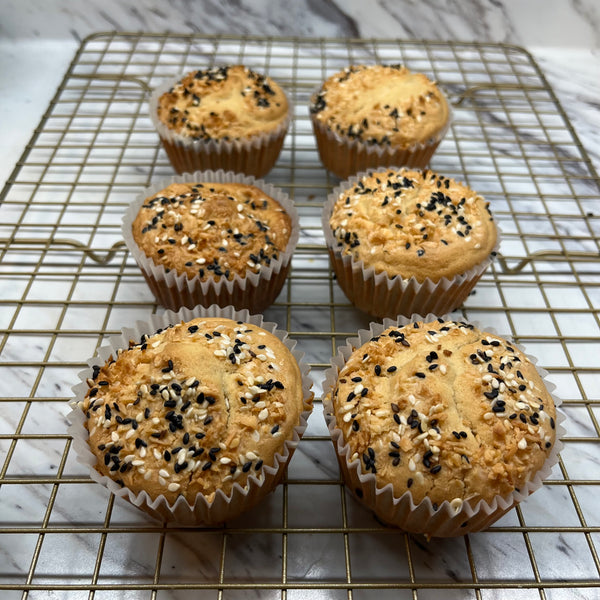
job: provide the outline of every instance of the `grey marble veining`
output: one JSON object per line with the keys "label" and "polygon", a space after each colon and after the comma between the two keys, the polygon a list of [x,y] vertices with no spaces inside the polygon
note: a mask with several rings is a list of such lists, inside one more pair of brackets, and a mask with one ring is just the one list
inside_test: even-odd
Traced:
{"label": "grey marble veining", "polygon": [[[435,0],[428,2],[413,0],[377,0],[366,4],[361,0],[306,0],[275,2],[271,0],[244,0],[228,5],[216,0],[189,2],[185,0],[140,0],[134,3],[115,0],[92,1],[83,3],[76,0],[58,0],[48,3],[37,0],[9,0],[3,4],[0,31],[7,37],[73,38],[79,41],[88,34],[101,30],[204,32],[259,35],[287,35],[341,37],[372,37],[477,40],[486,40],[533,46],[573,46],[600,49],[600,11],[595,0],[558,0],[523,2],[500,0],[488,3],[477,0]],[[549,18],[539,18],[542,12]]]}

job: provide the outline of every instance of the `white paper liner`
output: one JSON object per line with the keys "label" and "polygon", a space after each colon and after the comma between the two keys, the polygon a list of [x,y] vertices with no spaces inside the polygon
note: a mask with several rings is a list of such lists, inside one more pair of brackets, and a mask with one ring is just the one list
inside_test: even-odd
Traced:
{"label": "white paper liner", "polygon": [[436,282],[427,277],[421,284],[414,276],[406,280],[400,276],[390,277],[384,271],[376,273],[374,267],[366,267],[362,260],[356,261],[352,255],[342,253],[329,223],[336,202],[340,194],[355,185],[358,180],[369,173],[384,172],[393,167],[381,167],[356,174],[338,185],[328,196],[322,211],[322,226],[327,247],[331,261],[338,283],[352,304],[370,315],[380,318],[386,317],[393,318],[399,315],[409,316],[414,313],[427,313],[440,314],[450,312],[462,305],[497,253],[501,243],[501,231],[496,221],[497,237],[496,244],[487,258],[470,269],[451,278],[443,277]]}
{"label": "white paper liner", "polygon": [[[392,483],[378,488],[376,475],[362,473],[360,459],[350,462],[351,450],[348,444],[344,444],[343,432],[337,428],[331,399],[328,395],[334,389],[339,373],[354,350],[393,325],[399,327],[418,321],[428,322],[437,319],[438,315],[428,314],[424,317],[414,313],[410,318],[384,319],[382,323],[371,322],[369,330],[358,330],[358,336],[346,339],[346,345],[338,348],[338,353],[331,361],[332,366],[326,370],[323,386],[323,399],[324,415],[337,455],[343,480],[358,500],[367,506],[384,522],[412,533],[423,534],[427,537],[452,537],[480,531],[487,528],[513,507],[541,487],[559,458],[559,453],[563,446],[560,439],[565,433],[562,423],[565,417],[558,407],[563,402],[552,393],[556,386],[547,380],[547,371],[538,366],[536,357],[526,353],[522,345],[514,344],[534,365],[552,398],[556,408],[556,440],[543,466],[520,490],[504,496],[498,495],[489,503],[482,499],[472,507],[466,500],[458,512],[451,507],[449,501],[444,501],[435,511],[428,497],[416,505],[409,490],[399,497],[394,495]],[[483,327],[476,321],[471,321],[475,327],[490,334],[497,335],[493,328]],[[453,320],[451,316],[445,314],[442,319]],[[505,339],[510,340],[510,336],[499,335]]]}
{"label": "white paper liner", "polygon": [[[262,315],[250,315],[247,310],[237,311],[231,306],[223,308],[214,305],[208,308],[198,307],[192,310],[184,308],[177,312],[167,311],[162,315],[153,314],[148,322],[137,321],[135,327],[122,329],[121,335],[112,337],[107,345],[101,347],[97,355],[87,361],[90,367],[79,373],[80,383],[71,388],[76,396],[71,403],[72,411],[66,416],[70,424],[68,432],[72,437],[77,461],[88,468],[91,479],[104,486],[116,496],[123,498],[156,518],[186,524],[216,524],[232,519],[253,506],[274,489],[279,482],[307,426],[307,420],[312,410],[312,382],[309,376],[310,368],[303,359],[304,353],[295,349],[296,341],[289,339],[286,331],[278,330],[276,323],[263,322]],[[202,493],[196,496],[195,503],[191,506],[182,495],[171,505],[162,494],[153,500],[145,491],[137,494],[121,486],[112,479],[99,473],[94,467],[98,460],[88,446],[88,432],[84,425],[86,418],[78,403],[83,400],[88,390],[87,379],[92,376],[92,365],[105,363],[111,356],[115,356],[117,349],[128,348],[130,340],[139,340],[143,334],[151,334],[174,323],[186,322],[199,317],[218,317],[241,321],[260,327],[273,334],[283,342],[298,363],[302,377],[303,408],[298,425],[294,427],[292,438],[284,442],[283,452],[275,454],[274,465],[265,465],[259,472],[248,477],[246,488],[234,483],[229,497],[219,489],[210,503]]]}
{"label": "white paper liner", "polygon": [[[222,306],[232,305],[238,309],[247,309],[254,313],[261,312],[273,303],[283,286],[291,264],[291,259],[299,238],[299,217],[293,201],[279,188],[250,176],[219,170],[187,173],[164,180],[147,188],[140,193],[127,209],[122,220],[122,235],[128,248],[142,272],[148,284],[159,303],[172,310],[177,310],[183,306],[192,308],[199,304],[209,306],[216,303]],[[173,269],[168,272],[162,264],[157,264],[140,249],[135,242],[132,232],[132,225],[144,201],[173,183],[207,183],[240,183],[256,186],[279,203],[291,218],[291,232],[285,251],[279,252],[277,259],[272,259],[270,265],[263,265],[260,271],[256,273],[248,269],[244,277],[236,273],[231,281],[223,277],[218,281],[211,277],[202,282],[199,275],[191,279],[184,273],[179,274]]]}
{"label": "white paper liner", "polygon": [[[448,110],[448,119],[438,133],[424,142],[417,142],[404,148],[375,144],[367,144],[357,139],[342,136],[320,121],[314,113],[310,114],[314,133],[321,161],[326,168],[341,179],[345,179],[359,172],[383,166],[403,166],[423,169],[428,165],[431,158],[439,145],[449,130],[453,120],[453,113],[450,103],[441,90],[440,91],[446,99]],[[311,106],[315,95],[320,89],[311,94]]]}
{"label": "white paper liner", "polygon": [[179,82],[187,73],[163,82],[153,90],[149,100],[150,117],[174,169],[179,173],[210,169],[215,170],[221,169],[261,177],[265,176],[273,167],[280,153],[293,113],[293,108],[288,98],[288,113],[286,118],[270,132],[252,136],[246,139],[224,140],[225,139],[196,140],[178,133],[170,129],[159,119],[157,109],[160,96]]}

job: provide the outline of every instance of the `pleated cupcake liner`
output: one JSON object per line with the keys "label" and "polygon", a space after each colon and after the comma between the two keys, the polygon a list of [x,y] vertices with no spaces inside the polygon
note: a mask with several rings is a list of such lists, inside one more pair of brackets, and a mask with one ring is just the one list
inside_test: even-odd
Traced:
{"label": "pleated cupcake liner", "polygon": [[[79,373],[80,382],[72,388],[75,396],[71,403],[72,411],[66,416],[70,424],[68,432],[72,437],[77,461],[88,469],[90,478],[106,488],[117,497],[124,499],[157,519],[185,524],[216,524],[231,520],[258,503],[275,488],[284,475],[287,466],[307,427],[307,421],[312,409],[312,382],[309,375],[310,369],[303,358],[304,354],[295,349],[296,342],[288,338],[287,332],[277,329],[276,323],[264,322],[262,315],[252,315],[246,310],[239,311],[230,306],[224,308],[214,305],[208,308],[198,307],[192,310],[184,308],[177,312],[167,311],[161,315],[153,314],[149,321],[137,321],[134,327],[123,328],[121,335],[113,337],[99,350],[97,355],[87,361],[90,367]],[[79,404],[83,401],[89,388],[86,380],[92,376],[92,365],[103,364],[120,349],[128,349],[130,340],[139,340],[143,334],[149,335],[176,323],[185,322],[198,318],[214,317],[226,318],[251,324],[260,327],[273,334],[283,342],[299,365],[302,378],[303,410],[298,423],[294,428],[292,438],[285,441],[281,452],[276,454],[272,465],[265,465],[257,472],[249,476],[245,487],[235,482],[230,493],[226,494],[218,488],[211,502],[200,492],[192,505],[181,495],[172,504],[162,494],[153,499],[146,491],[137,493],[120,485],[114,480],[98,472],[95,468],[98,458],[91,452],[88,442],[88,431],[85,426],[86,417]]]}
{"label": "pleated cupcake liner", "polygon": [[[562,425],[565,418],[559,407],[562,401],[552,393],[555,387],[547,378],[548,373],[536,364],[538,359],[527,353],[521,345],[515,344],[534,365],[553,399],[556,409],[556,440],[550,453],[543,465],[522,488],[506,495],[497,495],[490,503],[482,499],[476,502],[465,500],[458,511],[445,500],[435,510],[430,499],[426,498],[416,504],[409,489],[400,496],[395,495],[392,484],[380,485],[376,474],[362,472],[361,459],[351,460],[352,452],[350,446],[345,443],[342,430],[338,428],[330,395],[335,387],[339,373],[353,352],[373,337],[379,335],[387,328],[393,326],[400,327],[418,321],[427,322],[439,318],[434,314],[428,314],[424,317],[414,313],[410,318],[399,317],[395,320],[384,319],[382,323],[371,323],[369,330],[359,330],[357,337],[347,339],[345,345],[340,347],[336,356],[332,358],[331,367],[326,371],[323,386],[323,397],[324,415],[336,452],[343,481],[359,502],[370,508],[382,522],[412,533],[423,534],[427,537],[453,537],[484,530],[542,486],[559,460],[559,454],[563,446],[560,439],[566,433]],[[475,327],[490,334],[497,335],[493,328],[483,327],[476,322],[471,322]],[[446,315],[442,319],[453,320]]]}

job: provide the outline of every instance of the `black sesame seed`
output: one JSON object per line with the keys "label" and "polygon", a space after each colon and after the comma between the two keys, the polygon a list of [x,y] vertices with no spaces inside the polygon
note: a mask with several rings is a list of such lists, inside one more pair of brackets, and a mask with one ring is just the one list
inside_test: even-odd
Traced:
{"label": "black sesame seed", "polygon": [[430,471],[431,474],[437,474],[441,471],[442,467],[441,465],[435,465]]}
{"label": "black sesame seed", "polygon": [[252,462],[250,460],[243,465],[242,470],[245,474],[246,473],[250,470],[252,466]]}

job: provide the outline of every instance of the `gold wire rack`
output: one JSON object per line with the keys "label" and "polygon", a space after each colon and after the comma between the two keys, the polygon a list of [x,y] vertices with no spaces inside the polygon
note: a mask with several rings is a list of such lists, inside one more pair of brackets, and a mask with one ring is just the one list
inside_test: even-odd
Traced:
{"label": "gold wire rack", "polygon": [[[503,45],[424,41],[269,38],[101,32],[83,41],[45,114],[0,195],[0,592],[2,598],[387,599],[524,599],[591,598],[600,596],[599,517],[600,319],[600,193],[598,177],[561,106],[532,57],[521,48]],[[165,78],[205,65],[240,62],[269,74],[285,87],[295,106],[295,117],[278,163],[267,179],[293,196],[301,214],[302,236],[285,289],[265,317],[288,329],[309,357],[318,398],[323,371],[336,347],[370,320],[351,307],[332,278],[319,223],[322,201],[335,182],[320,165],[306,110],[310,93],[326,76],[351,63],[399,62],[438,79],[455,105],[455,122],[431,163],[438,172],[463,180],[488,198],[503,231],[501,255],[457,314],[511,335],[540,360],[564,401],[567,434],[559,465],[542,489],[484,533],[430,543],[380,524],[343,489],[319,401],[283,484],[255,510],[220,528],[187,528],[159,523],[112,496],[90,480],[75,461],[64,417],[77,373],[106,337],[136,319],[144,319],[159,308],[120,239],[120,215],[138,190],[173,173],[147,115],[147,90]]]}

